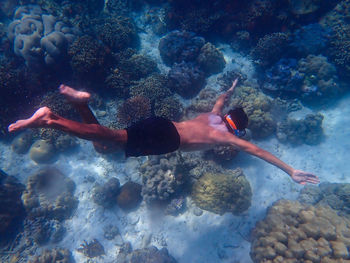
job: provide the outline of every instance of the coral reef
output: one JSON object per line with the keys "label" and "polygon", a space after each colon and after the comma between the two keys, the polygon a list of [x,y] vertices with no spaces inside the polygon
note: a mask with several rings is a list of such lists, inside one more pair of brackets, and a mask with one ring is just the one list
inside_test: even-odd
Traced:
{"label": "coral reef", "polygon": [[0,169],[0,246],[4,245],[9,239],[11,239],[13,234],[15,235],[20,228],[23,218],[24,220],[25,211],[21,201],[21,197],[24,187],[15,177],[9,176],[4,172]]}
{"label": "coral reef", "polygon": [[130,263],[152,263],[156,262],[163,263],[176,263],[177,261],[170,255],[169,254],[167,248],[163,248],[159,250],[155,247],[154,246],[150,246],[150,247],[142,249],[137,249],[133,251],[132,252],[130,256]]}
{"label": "coral reef", "polygon": [[197,36],[193,33],[185,31],[180,31],[176,30],[169,33],[160,40],[158,48],[163,61],[166,65],[171,66],[174,62],[181,63],[182,61],[189,62],[194,62],[199,54],[201,49],[205,43],[205,40],[201,37]]}
{"label": "coral reef", "polygon": [[180,157],[176,153],[173,153],[162,156],[154,156],[150,157],[146,163],[140,167],[140,171],[142,175],[142,181],[143,185],[142,189],[142,193],[143,198],[147,204],[150,204],[169,200],[173,196],[178,192],[181,191],[181,187],[187,179],[186,174],[181,166],[181,161],[179,162]]}
{"label": "coral reef", "polygon": [[194,112],[195,114],[200,113],[206,112],[210,112],[215,104],[215,102],[218,96],[217,91],[213,89],[208,88],[204,88],[206,89],[201,90],[197,96],[191,101],[193,101],[191,105],[186,108],[186,114],[187,118],[192,118],[191,113]]}
{"label": "coral reef", "polygon": [[167,97],[160,101],[157,101],[154,106],[154,115],[166,118],[173,121],[180,121],[183,115],[183,111],[184,111],[182,103],[176,98],[172,97]]}
{"label": "coral reef", "polygon": [[243,86],[237,88],[235,92],[233,100],[230,104],[230,108],[242,107],[248,116],[249,120],[248,127],[252,133],[252,137],[256,139],[261,139],[273,134],[276,127],[276,123],[273,119],[271,112],[272,102],[270,98],[266,96],[261,92],[251,87]]}
{"label": "coral reef", "polygon": [[81,245],[81,247],[77,249],[78,252],[83,253],[86,257],[93,258],[101,256],[105,254],[104,248],[100,242],[96,239],[94,239],[90,242],[84,241]]}
{"label": "coral reef", "polygon": [[93,189],[92,198],[95,203],[104,207],[105,208],[109,208],[115,205],[116,203],[116,198],[119,192],[120,188],[120,183],[118,179],[114,177],[108,180],[105,184],[101,185],[96,185]]}
{"label": "coral reef", "polygon": [[11,146],[12,150],[18,154],[23,154],[27,153],[29,149],[32,144],[33,140],[33,134],[29,131],[25,131],[16,136],[13,140],[11,144]]}
{"label": "coral reef", "polygon": [[170,215],[176,216],[182,213],[186,210],[186,198],[185,200],[184,196],[180,196],[172,199],[171,199],[170,203],[166,206],[165,210],[165,214]]}
{"label": "coral reef", "polygon": [[46,249],[40,254],[42,255],[36,256],[31,260],[30,259],[28,263],[73,263],[74,261],[70,251],[66,249],[61,249],[55,248],[51,250]]}
{"label": "coral reef", "polygon": [[50,242],[52,243],[56,243],[60,242],[63,238],[66,232],[66,230],[62,223],[56,220],[48,220],[47,218],[39,217],[28,219],[25,220],[23,224],[24,228],[23,235],[27,243],[35,244],[41,246],[46,244]]}
{"label": "coral reef", "polygon": [[142,187],[140,184],[133,182],[127,182],[121,187],[118,195],[117,196],[116,201],[119,207],[125,211],[129,211],[134,209],[138,207],[138,206],[142,200],[141,191]]}
{"label": "coral reef", "polygon": [[170,255],[169,254],[167,248],[163,248],[159,250],[155,247],[151,246],[147,248],[132,250],[130,243],[125,243],[121,248],[118,254],[118,255],[117,259],[118,263],[176,263],[177,261]]}
{"label": "coral reef", "polygon": [[205,74],[201,71],[199,67],[192,63],[184,62],[179,63],[174,63],[168,74],[168,80],[167,87],[171,90],[177,93],[181,96],[185,98],[192,98],[197,95],[200,90],[204,87],[205,83]]}
{"label": "coral reef", "polygon": [[152,112],[152,109],[150,100],[146,97],[139,95],[140,96],[135,96],[128,99],[124,102],[118,107],[118,121],[122,126],[127,127],[139,121],[147,118],[151,116]]}
{"label": "coral reef", "polygon": [[223,164],[232,160],[236,157],[239,151],[234,147],[232,146],[216,146],[212,149],[207,151],[206,152],[205,154],[206,158],[210,158],[219,163]]}
{"label": "coral reef", "polygon": [[48,141],[44,140],[36,140],[38,141],[34,142],[29,151],[29,155],[32,160],[38,164],[43,164],[52,163],[54,160],[56,156],[56,150],[54,146]]}
{"label": "coral reef", "polygon": [[264,89],[270,91],[275,91],[283,93],[288,93],[297,94],[299,93],[304,80],[304,74],[298,71],[298,64],[297,60],[292,58],[288,59],[282,58],[270,68],[266,71],[264,77],[264,81],[261,86]]}
{"label": "coral reef", "polygon": [[8,35],[10,41],[14,43],[14,51],[16,55],[23,57],[29,67],[39,66],[43,64],[50,65],[60,62],[65,56],[67,47],[74,39],[77,33],[75,29],[71,27],[69,27],[52,15],[44,13],[40,7],[35,5],[19,6],[14,15],[14,19],[9,26]]}
{"label": "coral reef", "polygon": [[330,183],[326,182],[319,185],[320,186],[315,186],[309,185],[302,189],[299,195],[298,199],[300,202],[312,205],[327,205],[338,212],[339,215],[349,216],[350,212],[350,184],[346,183]]}
{"label": "coral reef", "polygon": [[303,205],[296,201],[281,200],[277,202],[269,209],[265,219],[257,223],[252,235],[253,239],[250,254],[253,262],[288,262],[345,262],[349,257],[349,253],[347,249],[350,243],[349,234],[349,229],[350,223],[349,219],[340,216],[333,210],[327,206],[317,206]]}
{"label": "coral reef", "polygon": [[75,188],[75,183],[70,179],[61,173],[58,169],[52,167],[48,167],[38,171],[33,175],[29,176],[27,181],[26,188],[22,195],[23,203],[29,217],[30,218],[40,217],[41,216],[50,219],[55,219],[61,221],[70,217],[77,206],[78,200],[73,195]]}
{"label": "coral reef", "polygon": [[315,145],[321,142],[324,135],[322,125],[323,118],[324,118],[322,114],[318,113],[316,114],[308,114],[304,119],[298,120],[289,118],[286,120],[279,123],[278,122],[276,134],[278,139],[282,142],[289,143],[293,145],[299,145],[304,143],[310,145]]}
{"label": "coral reef", "polygon": [[289,41],[289,36],[285,33],[272,33],[265,36],[259,40],[256,46],[252,51],[251,54],[257,64],[261,66],[266,67],[273,64],[279,60],[286,51],[288,47]]}
{"label": "coral reef", "polygon": [[298,71],[304,75],[304,81],[301,90],[303,94],[302,98],[309,100],[315,100],[319,105],[334,98],[342,94],[344,88],[338,83],[338,80],[336,68],[330,63],[329,63],[327,58],[321,55],[316,56],[314,55],[308,55],[305,59],[301,59],[298,64]]}
{"label": "coral reef", "polygon": [[224,69],[226,62],[224,58],[222,53],[212,44],[208,42],[201,48],[197,61],[201,68],[208,76],[210,75],[219,73]]}
{"label": "coral reef", "polygon": [[198,181],[194,183],[191,196],[197,206],[205,210],[222,215],[227,212],[230,212],[236,215],[241,213],[249,208],[251,201],[252,193],[250,185],[240,168],[232,171],[228,170],[224,173],[205,173]]}
{"label": "coral reef", "polygon": [[100,40],[113,51],[121,50],[137,44],[137,37],[136,28],[134,24],[131,19],[127,17],[118,16],[116,17],[103,19],[103,20],[95,22],[95,33]]}
{"label": "coral reef", "polygon": [[106,86],[108,90],[113,92],[118,98],[122,98],[125,99],[129,97],[129,88],[132,83],[132,80],[130,75],[123,71],[118,69],[113,70],[106,78],[105,80]]}
{"label": "coral reef", "polygon": [[125,74],[129,75],[132,80],[139,80],[139,79],[147,77],[153,73],[159,72],[158,71],[157,63],[154,60],[149,57],[145,55],[139,54],[133,54],[131,57],[123,60],[118,63],[118,68],[124,72],[125,72]]}
{"label": "coral reef", "polygon": [[171,91],[167,88],[166,87],[167,78],[164,75],[155,73],[148,77],[139,81],[134,85],[130,87],[130,94],[131,96],[135,96],[139,95],[147,98],[150,99],[152,106],[157,102],[162,100],[172,95]]}
{"label": "coral reef", "polygon": [[78,142],[76,138],[72,136],[66,134],[62,134],[61,136],[60,134],[54,142],[54,148],[60,152],[64,152],[74,148],[78,145]]}
{"label": "coral reef", "polygon": [[326,30],[323,26],[318,23],[313,23],[315,24],[310,24],[302,27],[294,32],[292,38],[290,45],[295,51],[302,55],[306,55],[313,54],[317,55],[323,52],[325,49],[327,47],[330,35],[330,30]]}
{"label": "coral reef", "polygon": [[105,74],[105,67],[108,66],[107,52],[103,45],[97,40],[92,37],[87,35],[84,35],[79,37],[69,46],[68,53],[71,58],[70,63],[72,69],[78,76],[86,78],[102,78]]}

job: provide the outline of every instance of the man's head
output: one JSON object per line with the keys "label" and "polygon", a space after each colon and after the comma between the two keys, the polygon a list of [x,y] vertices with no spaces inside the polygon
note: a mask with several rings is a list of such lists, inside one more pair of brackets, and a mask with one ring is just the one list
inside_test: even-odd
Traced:
{"label": "man's head", "polygon": [[241,137],[245,135],[245,128],[247,128],[248,124],[248,118],[246,114],[243,109],[244,108],[239,107],[229,111],[223,118],[224,121],[229,131],[239,137]]}

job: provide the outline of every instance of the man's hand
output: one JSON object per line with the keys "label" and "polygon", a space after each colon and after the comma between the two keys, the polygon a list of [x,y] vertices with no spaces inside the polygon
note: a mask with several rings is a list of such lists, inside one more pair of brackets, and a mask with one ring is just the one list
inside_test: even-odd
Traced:
{"label": "man's hand", "polygon": [[232,94],[238,82],[238,79],[240,78],[236,78],[233,82],[231,87],[229,87],[231,88],[227,90],[227,93]]}
{"label": "man's hand", "polygon": [[320,181],[318,177],[317,176],[307,172],[305,172],[301,170],[294,170],[291,175],[291,178],[296,182],[300,184],[304,185],[307,183],[318,184]]}

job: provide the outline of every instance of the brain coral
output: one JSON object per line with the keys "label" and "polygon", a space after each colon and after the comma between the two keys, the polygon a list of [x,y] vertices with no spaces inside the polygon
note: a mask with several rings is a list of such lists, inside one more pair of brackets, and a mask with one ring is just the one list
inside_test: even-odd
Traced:
{"label": "brain coral", "polygon": [[224,173],[205,173],[198,181],[194,183],[192,190],[192,197],[197,206],[198,206],[202,209],[210,211],[221,215],[227,212],[230,212],[237,215],[248,209],[251,203],[252,191],[249,183],[240,169],[238,169],[231,171],[229,170]]}
{"label": "brain coral", "polygon": [[72,180],[64,175],[58,170],[55,168],[49,167],[38,171],[37,173],[28,177],[26,188],[22,195],[23,204],[29,216],[34,218],[41,216],[51,219],[63,220],[71,216],[72,213],[76,207],[78,202],[74,196],[75,184]]}
{"label": "brain coral", "polygon": [[350,245],[350,219],[339,216],[334,210],[327,206],[316,206],[305,205],[295,201],[282,200],[277,202],[269,209],[265,219],[257,223],[252,235],[253,239],[250,253],[251,257],[255,263],[265,262],[266,263],[281,262],[285,263],[300,262],[348,262],[349,256],[348,248]]}
{"label": "brain coral", "polygon": [[24,58],[28,66],[37,66],[41,64],[51,65],[61,60],[65,55],[68,44],[74,40],[76,32],[75,28],[69,27],[52,15],[44,13],[40,7],[35,5],[19,6],[14,15],[14,19],[10,24],[8,30],[8,37],[14,44],[14,50],[15,54]]}

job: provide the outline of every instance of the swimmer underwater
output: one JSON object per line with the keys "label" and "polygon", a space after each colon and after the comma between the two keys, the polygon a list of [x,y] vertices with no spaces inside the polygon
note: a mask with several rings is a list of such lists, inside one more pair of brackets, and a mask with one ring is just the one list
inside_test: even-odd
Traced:
{"label": "swimmer underwater", "polygon": [[180,122],[175,122],[159,117],[152,117],[141,121],[125,129],[111,129],[100,125],[88,105],[90,94],[86,92],[76,90],[65,85],[59,87],[60,92],[78,111],[81,116],[83,123],[66,119],[54,113],[47,107],[39,108],[29,119],[19,120],[9,126],[7,131],[12,132],[27,128],[52,128],[72,134],[82,139],[92,141],[97,152],[104,153],[110,153],[121,149],[125,151],[126,157],[164,154],[178,150],[185,151],[192,151],[207,150],[219,145],[230,145],[257,157],[279,168],[289,175],[296,183],[303,184],[310,183],[315,184],[319,183],[318,177],[310,173],[295,169],[282,161],[272,154],[243,139],[239,138],[244,132],[248,124],[248,117],[241,108],[233,109],[226,115],[222,114],[224,103],[233,93],[238,81],[237,78],[228,91],[219,96],[211,112],[200,114],[193,119]]}

